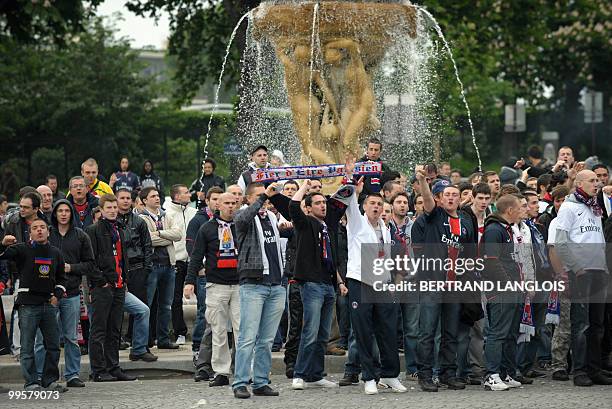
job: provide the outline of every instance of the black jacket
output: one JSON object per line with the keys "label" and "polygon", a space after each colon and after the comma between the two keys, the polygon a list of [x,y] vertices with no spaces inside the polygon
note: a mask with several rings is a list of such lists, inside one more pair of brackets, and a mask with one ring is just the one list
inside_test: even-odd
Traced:
{"label": "black jacket", "polygon": [[126,227],[125,231],[126,241],[125,249],[129,262],[129,270],[138,270],[143,269],[150,272],[153,266],[152,258],[153,252],[150,233],[146,223],[142,218],[130,211],[124,215],[119,214],[118,219]]}
{"label": "black jacket", "polygon": [[206,208],[201,208],[191,220],[187,226],[186,235],[186,249],[190,258],[192,255],[196,238],[201,226],[210,220],[208,213]]}
{"label": "black jacket", "polygon": [[88,235],[81,229],[73,226],[75,222],[71,221],[69,229],[63,237],[59,231],[56,213],[57,208],[61,203],[70,206],[70,202],[65,199],[60,199],[54,205],[51,218],[51,226],[49,240],[52,245],[60,250],[64,259],[65,263],[70,264],[70,272],[66,273],[66,293],[68,297],[78,295],[80,291],[80,285],[82,281],[82,275],[89,276],[93,270],[94,266],[94,258],[90,240]]}
{"label": "black jacket", "polygon": [[[112,228],[110,224],[107,220],[102,219],[85,229],[90,238],[95,259],[95,266],[89,280],[90,287],[101,287],[108,283],[115,286],[118,281],[112,238]],[[118,221],[118,228],[122,245],[122,261],[123,263],[122,276],[123,283],[127,281],[127,272],[129,269],[129,263],[126,250],[127,244],[124,225]]]}
{"label": "black jacket", "polygon": [[538,229],[542,235],[546,244],[548,241],[548,231],[550,224],[555,217],[556,219],[557,213],[555,209],[554,205],[550,204],[546,209],[538,218],[538,222],[537,225]]}
{"label": "black jacket", "polygon": [[199,209],[205,205],[204,201],[200,201],[197,196],[197,192],[202,192],[206,193],[211,188],[216,186],[221,188],[225,191],[225,182],[223,178],[214,174],[206,175],[202,174],[200,178],[194,180],[189,189],[191,194],[191,201],[197,203],[197,208]]}
{"label": "black jacket", "polygon": [[[205,259],[204,265],[207,282],[226,285],[234,285],[239,283],[239,276],[236,268],[219,268],[217,264],[218,259],[220,242],[219,237],[219,224],[216,217],[203,224],[200,228],[197,235],[188,267],[187,275],[185,279],[185,284],[190,284],[195,285],[198,274],[202,267],[203,261]],[[237,245],[237,239],[236,230],[233,222],[231,228],[235,246]]]}
{"label": "black jacket", "polygon": [[60,250],[50,244],[41,245],[33,242],[13,244],[7,248],[0,246],[0,259],[11,260],[16,262],[20,278],[20,284],[16,304],[29,305],[39,305],[48,302],[52,295],[60,298],[64,295],[66,288],[66,276],[64,270],[64,260]]}
{"label": "black jacket", "polygon": [[[311,216],[306,216],[300,208],[300,202],[292,200],[289,206],[289,211],[293,225],[297,233],[296,254],[296,260],[300,260],[295,264],[294,277],[295,279],[302,282],[314,282],[336,284],[335,271],[329,271],[322,261],[321,241],[322,225],[320,221]],[[331,230],[334,224],[330,223],[332,226],[328,225],[328,229]],[[335,227],[337,230],[337,225],[338,219],[335,223]],[[330,248],[331,246],[331,237],[330,239]]]}
{"label": "black jacket", "polygon": [[86,197],[87,207],[85,211],[84,220],[81,222],[80,216],[74,205],[74,199],[72,195],[69,195],[67,198],[73,210],[73,216],[74,226],[82,229],[86,228],[94,223],[93,216],[93,209],[98,206],[98,198],[89,192],[87,192]]}
{"label": "black jacket", "polygon": [[483,237],[484,265],[485,267],[481,274],[483,279],[495,282],[504,283],[508,281],[520,281],[520,275],[518,265],[513,258],[514,246],[512,230],[511,225],[506,222],[499,214],[495,213],[485,219],[485,231]]}

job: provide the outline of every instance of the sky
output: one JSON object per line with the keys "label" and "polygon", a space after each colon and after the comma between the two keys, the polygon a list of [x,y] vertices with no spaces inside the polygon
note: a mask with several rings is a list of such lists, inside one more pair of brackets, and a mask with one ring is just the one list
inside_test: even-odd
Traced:
{"label": "sky", "polygon": [[152,46],[156,49],[165,49],[169,32],[169,21],[168,16],[165,12],[156,24],[155,20],[151,18],[143,18],[137,16],[125,8],[126,0],[106,0],[98,6],[97,14],[101,16],[110,16],[117,12],[121,13],[123,20],[119,21],[115,21],[115,25],[118,30],[117,36],[122,37],[128,37],[131,41],[132,48],[143,48],[147,46]]}

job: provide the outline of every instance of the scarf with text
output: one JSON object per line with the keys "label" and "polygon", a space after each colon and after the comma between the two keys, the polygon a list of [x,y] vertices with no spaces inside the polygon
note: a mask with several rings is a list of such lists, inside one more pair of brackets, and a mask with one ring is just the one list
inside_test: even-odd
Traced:
{"label": "scarf with text", "polygon": [[218,225],[219,248],[217,254],[217,268],[223,269],[224,268],[237,268],[237,252],[231,228],[233,222],[227,222],[219,218],[216,218]]}

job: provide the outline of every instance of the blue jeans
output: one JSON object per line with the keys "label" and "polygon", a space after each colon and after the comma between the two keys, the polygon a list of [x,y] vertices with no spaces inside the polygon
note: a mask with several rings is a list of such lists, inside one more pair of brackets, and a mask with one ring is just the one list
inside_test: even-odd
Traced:
{"label": "blue jeans", "polygon": [[134,318],[131,353],[135,355],[141,355],[147,352],[147,348],[149,329],[149,317],[150,311],[149,307],[145,304],[133,294],[129,292],[126,292],[125,299],[123,307],[123,311],[134,317]]}
{"label": "blue jeans", "polygon": [[471,368],[468,361],[468,355],[470,344],[470,333],[471,327],[466,324],[460,321],[458,325],[457,344],[457,368],[456,375],[459,377],[466,377],[471,374]]}
{"label": "blue jeans", "polygon": [[294,371],[294,377],[302,379],[307,382],[315,382],[323,378],[326,346],[330,336],[335,298],[335,289],[331,284],[304,282],[300,288],[303,310],[303,326],[298,355]]}
{"label": "blue jeans", "polygon": [[[40,384],[45,387],[59,379],[59,360],[60,356],[59,339],[59,331],[57,317],[57,308],[48,303],[40,305],[23,305],[19,306],[19,327],[21,335],[21,347],[20,364],[26,387],[31,385]],[[46,350],[41,382],[39,384],[39,377],[36,368],[34,349],[36,334],[39,327],[42,333],[43,339]]]}
{"label": "blue jeans", "polygon": [[[63,298],[59,300],[57,311],[58,329],[64,340],[65,366],[65,370],[64,377],[66,381],[79,377],[81,354],[77,339],[77,327],[80,317],[80,296],[76,295],[68,298]],[[35,344],[35,358],[38,376],[42,378],[43,368],[45,360],[45,349],[40,329],[37,333]]]}
{"label": "blue jeans", "polygon": [[335,343],[339,347],[343,347],[348,350],[348,341],[350,329],[350,316],[348,300],[348,296],[342,296],[338,294],[336,298],[336,315],[339,329],[340,339]]}
{"label": "blue jeans", "polygon": [[171,308],[174,295],[175,277],[175,270],[173,266],[169,265],[154,265],[152,270],[148,277],[147,290],[148,306],[151,308],[156,291],[158,295],[157,314],[157,321],[156,336],[158,345],[167,345],[170,343],[169,334],[169,328],[171,320]]}
{"label": "blue jeans", "polygon": [[416,359],[416,353],[418,337],[419,309],[419,303],[401,303],[400,307],[402,322],[403,341],[404,349],[404,354],[406,373],[412,374],[417,372]]}
{"label": "blue jeans", "polygon": [[233,389],[247,385],[251,376],[251,365],[253,361],[253,390],[266,386],[268,383],[271,366],[271,347],[283,312],[287,290],[281,285],[271,286],[256,284],[241,284],[240,289],[240,328],[235,357],[235,369]]}
{"label": "blue jeans", "polygon": [[[461,304],[448,302],[436,295],[422,294],[420,298],[419,311],[419,332],[417,348],[417,365],[420,379],[431,379],[435,368],[439,368],[439,376],[446,379],[455,377],[457,368],[457,338]],[[441,337],[439,347],[436,341],[438,325],[440,329]]]}
{"label": "blue jeans", "polygon": [[523,298],[523,294],[504,293],[488,301],[487,306],[488,329],[486,336],[485,349],[486,375],[499,374],[504,379],[506,375],[513,377],[516,375],[516,357],[517,341],[522,313]]}
{"label": "blue jeans", "polygon": [[199,352],[201,342],[203,337],[206,325],[205,313],[206,309],[206,285],[207,281],[205,276],[198,276],[196,281],[197,289],[197,312],[192,331],[192,352]]}

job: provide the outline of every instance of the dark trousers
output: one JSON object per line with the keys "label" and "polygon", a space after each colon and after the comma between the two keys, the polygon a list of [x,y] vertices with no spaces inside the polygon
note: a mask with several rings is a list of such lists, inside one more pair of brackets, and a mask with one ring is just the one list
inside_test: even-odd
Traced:
{"label": "dark trousers", "polygon": [[348,296],[342,296],[338,293],[336,300],[336,318],[338,323],[340,338],[336,343],[338,347],[344,347],[346,350],[348,347],[348,341],[350,330],[350,322],[349,313]]}
{"label": "dark trousers", "polygon": [[111,374],[119,369],[119,351],[121,326],[123,317],[123,308],[125,297],[125,292],[124,288],[104,287],[96,287],[91,291],[93,312],[89,348],[89,354],[92,373],[95,375],[107,372]]}
{"label": "dark trousers", "polygon": [[435,356],[434,350],[435,346],[436,330],[440,324],[441,338],[438,357],[440,378],[452,378],[456,376],[457,364],[457,347],[458,329],[461,307],[459,303],[446,301],[442,297],[423,294],[419,299],[419,327],[416,351],[418,375],[420,379],[432,379]]}
{"label": "dark trousers", "polygon": [[602,343],[604,331],[604,322],[606,291],[608,284],[608,275],[603,271],[589,270],[580,276],[570,275],[570,282],[572,298],[570,317],[571,323],[573,368],[574,376],[583,374],[596,375],[602,370]]}
{"label": "dark trousers", "polygon": [[[543,333],[545,329],[545,321],[548,303],[543,300],[540,302],[534,302],[531,304],[532,310],[533,323],[535,327],[535,334],[528,342],[524,342],[517,345],[517,366],[522,375],[525,375],[528,371],[532,369],[536,362],[538,349],[543,342]],[[548,293],[544,299],[548,299]]]}
{"label": "dark trousers", "polygon": [[285,352],[284,361],[287,368],[294,368],[298,353],[302,330],[303,320],[303,308],[299,284],[295,283],[290,283],[288,288],[289,308],[289,327],[287,341],[285,345]]}
{"label": "dark trousers", "polygon": [[[369,286],[353,279],[347,281],[349,302],[351,306],[350,315],[351,322],[358,348],[363,381],[375,380],[377,381],[381,378],[394,378],[399,375],[400,365],[397,344],[397,324],[398,304],[393,302],[385,303],[377,303],[361,302],[362,299],[374,299],[378,294]],[[375,339],[380,351],[380,363],[376,360],[373,353]]]}
{"label": "dark trousers", "polygon": [[183,288],[185,279],[187,272],[187,263],[183,261],[176,261],[176,269],[174,293],[171,309],[172,313],[172,325],[175,338],[181,335],[186,337],[188,330],[187,326],[184,320],[183,311]]}
{"label": "dark trousers", "polygon": [[[136,296],[137,298],[145,304],[147,304],[147,287],[148,271],[144,269],[139,269],[135,270],[130,270],[128,273],[128,278],[129,292]],[[133,323],[134,319],[131,314],[129,317],[129,322],[127,332],[127,339],[132,340],[133,328]]]}
{"label": "dark trousers", "polygon": [[42,334],[45,351],[44,367],[42,373],[41,383],[44,388],[59,379],[59,360],[60,356],[59,339],[59,328],[57,318],[57,308],[48,303],[40,305],[22,305],[18,307],[19,319],[19,326],[21,334],[21,347],[20,364],[23,376],[25,380],[25,387],[36,384],[39,384],[34,353],[34,347],[37,330],[40,329]]}

